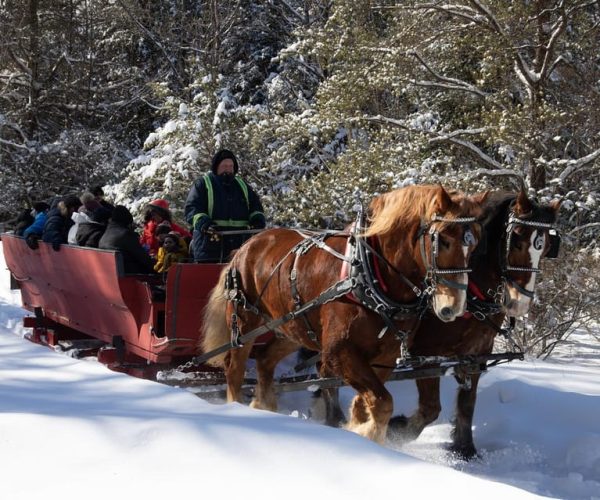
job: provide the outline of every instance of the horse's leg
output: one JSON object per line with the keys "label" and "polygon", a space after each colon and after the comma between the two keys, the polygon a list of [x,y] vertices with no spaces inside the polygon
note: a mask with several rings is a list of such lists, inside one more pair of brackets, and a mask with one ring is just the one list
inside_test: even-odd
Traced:
{"label": "horse's leg", "polygon": [[334,363],[339,367],[345,382],[352,386],[358,393],[353,402],[350,413],[350,420],[345,428],[382,444],[386,436],[387,425],[393,410],[393,402],[392,397],[377,374],[372,368],[369,363],[353,344],[345,343],[338,347],[335,352],[324,355],[324,362],[328,358],[335,357]]}
{"label": "horse's leg", "polygon": [[402,415],[397,417],[393,417],[390,421],[388,435],[389,439],[398,439],[404,442],[416,439],[421,433],[425,427],[437,419],[441,410],[440,397],[440,380],[437,376],[436,378],[418,379],[415,381],[418,389],[419,397],[419,406],[415,413],[409,417]]}
{"label": "horse's leg", "polygon": [[323,400],[325,407],[325,424],[334,427],[339,427],[345,423],[346,423],[346,419],[342,409],[341,408],[339,400],[339,388],[330,388],[320,390],[320,395]]}
{"label": "horse's leg", "polygon": [[459,384],[452,434],[452,441],[451,450],[458,455],[467,460],[477,456],[477,452],[473,441],[472,428],[472,424],[477,394],[477,389],[480,373],[468,374],[464,372],[458,372],[455,376]]}
{"label": "horse's leg", "polygon": [[276,337],[266,345],[259,348],[256,355],[257,384],[254,398],[250,405],[251,407],[273,411],[277,411],[277,398],[275,393],[273,384],[275,367],[284,358],[298,349],[298,344],[287,339]]}
{"label": "horse's leg", "polygon": [[225,358],[225,363],[224,368],[227,384],[227,402],[243,402],[242,385],[244,380],[246,369],[246,363],[253,345],[253,340],[237,348],[234,348],[228,352]]}

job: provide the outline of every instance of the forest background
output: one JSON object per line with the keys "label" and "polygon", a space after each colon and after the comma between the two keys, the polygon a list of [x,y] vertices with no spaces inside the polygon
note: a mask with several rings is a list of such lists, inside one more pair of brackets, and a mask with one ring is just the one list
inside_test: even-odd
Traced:
{"label": "forest background", "polygon": [[560,227],[564,242],[558,262],[546,262],[535,308],[517,332],[517,342],[530,353],[545,357],[578,326],[598,324],[600,301],[600,1],[588,0],[428,0],[0,0],[0,221],[7,220],[32,203],[68,193],[80,193],[91,185],[105,185],[112,201],[128,205],[139,216],[147,202],[160,196],[170,201],[178,218],[191,183],[209,167],[211,155],[222,146],[237,152],[244,175],[259,191],[271,224],[340,227],[352,220],[357,192],[365,202],[373,195],[411,183],[438,183],[472,192],[493,189],[518,189],[523,180],[538,200],[562,199]]}

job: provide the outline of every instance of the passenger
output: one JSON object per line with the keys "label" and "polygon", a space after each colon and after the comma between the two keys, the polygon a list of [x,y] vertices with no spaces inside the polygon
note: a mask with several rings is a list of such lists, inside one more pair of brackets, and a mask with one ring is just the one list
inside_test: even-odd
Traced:
{"label": "passenger", "polygon": [[170,267],[174,264],[186,260],[188,256],[188,250],[187,245],[181,236],[176,232],[172,231],[165,235],[163,234],[159,235],[163,241],[159,249],[157,261],[154,267],[154,271],[161,273],[167,272]]}
{"label": "passenger", "polygon": [[112,212],[114,208],[114,207],[111,203],[107,202],[104,198],[105,195],[103,190],[101,186],[97,185],[97,186],[92,187],[90,191],[94,196],[96,201],[103,207],[108,210]]}
{"label": "passenger", "polygon": [[78,245],[76,237],[80,223],[89,222],[92,212],[97,209],[102,207],[100,203],[96,200],[94,194],[87,192],[81,196],[80,201],[82,202],[82,206],[77,211],[72,214],[72,219],[74,223],[69,230],[68,239],[68,243],[74,245]]}
{"label": "passenger", "polygon": [[108,221],[111,215],[111,211],[101,206],[93,211],[89,217],[89,221],[80,223],[76,236],[76,244],[82,246],[98,248],[100,240],[106,229]]}
{"label": "passenger", "polygon": [[45,223],[47,219],[47,213],[50,207],[46,202],[38,202],[34,204],[31,214],[34,218],[33,224],[26,228],[22,234],[30,248],[34,249],[38,249],[38,241],[42,236]]}
{"label": "passenger", "polygon": [[139,242],[139,238],[133,229],[133,217],[130,212],[125,206],[117,205],[114,209],[105,232],[100,239],[99,244],[100,249],[118,250],[123,255],[124,272],[128,274],[146,274],[153,273],[153,262]]}
{"label": "passenger", "polygon": [[24,231],[30,226],[34,223],[34,215],[32,215],[33,211],[32,209],[23,209],[16,217],[7,222],[8,224],[14,227],[14,233],[18,236],[24,236]]}
{"label": "passenger", "polygon": [[157,226],[164,221],[168,222],[171,226],[172,230],[177,232],[183,237],[191,238],[191,233],[184,228],[173,222],[171,213],[169,207],[169,203],[163,199],[157,199],[148,204],[144,220],[144,227],[140,242],[152,257],[157,255],[160,244],[155,233]]}
{"label": "passenger", "polygon": [[257,193],[238,175],[239,167],[236,157],[231,151],[224,149],[216,153],[212,160],[211,171],[196,181],[190,191],[185,206],[185,215],[187,220],[193,227],[192,253],[196,262],[218,262],[228,259],[232,251],[240,247],[249,236],[241,234],[220,237],[215,232],[260,228],[265,228],[265,219],[262,206]]}
{"label": "passenger", "polygon": [[52,244],[52,248],[56,251],[60,250],[60,245],[67,243],[69,230],[73,223],[71,216],[82,204],[79,198],[73,195],[69,195],[59,201],[54,208],[51,208],[47,216],[42,236],[42,241]]}

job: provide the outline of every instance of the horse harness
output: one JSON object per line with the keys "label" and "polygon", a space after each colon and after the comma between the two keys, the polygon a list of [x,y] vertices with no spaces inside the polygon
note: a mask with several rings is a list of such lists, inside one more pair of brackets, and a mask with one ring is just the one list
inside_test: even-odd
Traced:
{"label": "horse harness", "polygon": [[[506,240],[503,253],[500,257],[501,281],[495,290],[489,289],[485,295],[474,282],[470,281],[468,287],[470,294],[467,298],[467,311],[480,321],[484,322],[513,345],[513,348],[520,349],[511,337],[516,324],[516,318],[511,317],[507,328],[499,326],[489,317],[502,313],[503,305],[499,302],[499,298],[503,297],[506,284],[509,283],[524,295],[530,298],[534,298],[534,293],[522,287],[508,276],[508,271],[519,272],[527,272],[538,273],[542,270],[538,267],[518,267],[509,265],[509,259],[512,236],[516,226],[520,225],[543,229],[549,229],[550,248],[545,257],[550,258],[557,258],[560,245],[560,237],[554,224],[524,219],[518,217],[511,211],[506,222]],[[543,245],[543,241],[539,235],[534,242],[534,245]]]}
{"label": "horse harness", "polygon": [[[470,268],[440,269],[437,264],[439,234],[432,225],[436,222],[453,223],[464,225],[475,222],[475,217],[448,219],[434,215],[429,223],[423,221],[418,235],[421,247],[421,253],[426,270],[423,290],[413,283],[381,254],[376,247],[376,242],[371,243],[362,236],[364,215],[360,210],[352,233],[332,231],[311,235],[296,229],[303,239],[293,246],[273,269],[254,304],[250,304],[239,285],[236,268],[230,268],[226,274],[225,289],[226,298],[234,304],[231,325],[231,342],[195,358],[193,363],[198,366],[207,360],[232,348],[239,347],[245,342],[256,338],[269,331],[277,331],[278,327],[292,320],[302,318],[306,327],[307,334],[311,341],[318,345],[317,335],[307,316],[308,312],[329,302],[345,297],[378,314],[386,324],[377,337],[381,339],[387,331],[392,331],[400,341],[404,342],[410,331],[400,331],[394,321],[414,317],[416,325],[429,306],[429,300],[438,282],[463,291],[467,286],[446,279],[442,275],[471,272]],[[301,257],[313,248],[318,248],[329,253],[348,264],[349,268],[348,276],[344,277],[310,301],[303,303],[298,290],[298,264]],[[288,257],[293,254],[294,260],[290,274],[290,289],[295,309],[278,319],[271,319],[262,313],[257,306],[266,288],[277,271]],[[399,277],[413,292],[418,299],[412,303],[401,304],[394,301],[386,293],[378,272],[378,261],[382,262],[395,272]],[[242,336],[238,324],[238,310],[240,306],[245,310],[264,317],[266,323]],[[327,238],[340,235],[348,237],[348,246],[345,256],[326,244]],[[467,246],[472,244],[473,233],[469,229],[464,232],[463,245]],[[428,260],[424,242],[426,233],[431,238],[430,255]]]}

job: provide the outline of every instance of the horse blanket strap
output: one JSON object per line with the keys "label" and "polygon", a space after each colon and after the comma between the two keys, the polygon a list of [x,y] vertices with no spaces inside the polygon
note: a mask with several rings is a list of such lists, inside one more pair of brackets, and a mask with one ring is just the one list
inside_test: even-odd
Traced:
{"label": "horse blanket strap", "polygon": [[[290,288],[292,296],[295,306],[295,311],[301,308],[302,304],[302,300],[299,293],[297,285],[297,267],[301,252],[297,252],[294,261],[292,269],[290,275]],[[305,313],[304,315],[303,313],[302,318],[305,324],[307,334],[311,341],[318,345],[319,345],[318,339],[316,333],[309,320]]]}
{"label": "horse blanket strap", "polygon": [[315,308],[344,296],[356,286],[356,280],[351,278],[336,282],[330,287],[317,297],[306,303],[298,309],[290,312],[279,318],[268,321],[262,325],[247,333],[241,336],[237,339],[237,343],[229,342],[213,350],[193,358],[192,362],[196,366],[203,364],[208,360],[233,348],[238,347],[248,341],[255,339],[263,334],[276,329],[280,326]]}
{"label": "horse blanket strap", "polygon": [[294,252],[304,254],[306,253],[314,246],[326,251],[342,261],[348,261],[348,257],[338,252],[325,243],[325,240],[334,233],[322,233],[311,236],[300,230],[296,229],[294,230],[305,239],[295,247]]}

